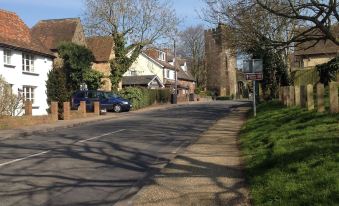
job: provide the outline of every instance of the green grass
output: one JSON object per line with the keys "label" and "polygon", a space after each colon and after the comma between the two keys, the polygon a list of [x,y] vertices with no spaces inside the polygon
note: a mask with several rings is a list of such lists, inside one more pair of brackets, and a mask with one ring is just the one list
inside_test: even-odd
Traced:
{"label": "green grass", "polygon": [[249,184],[254,205],[284,205],[288,206],[297,205],[339,205],[339,115],[333,115],[326,113],[309,112],[303,109],[297,108],[285,108],[280,104],[276,102],[260,104],[258,108],[258,113],[256,118],[250,118],[242,130],[241,135],[241,147],[245,157],[247,179]]}

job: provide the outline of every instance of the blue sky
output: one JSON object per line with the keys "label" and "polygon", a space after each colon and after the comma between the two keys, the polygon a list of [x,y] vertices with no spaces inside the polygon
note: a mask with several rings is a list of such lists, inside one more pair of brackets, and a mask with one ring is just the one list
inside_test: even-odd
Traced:
{"label": "blue sky", "polygon": [[[83,0],[0,0],[0,8],[11,11],[17,13],[24,22],[30,27],[31,27],[40,20],[45,19],[69,18],[74,17],[79,17],[83,12]],[[187,26],[195,25],[200,23],[204,23],[199,17],[197,13],[204,5],[203,0],[171,0],[175,9],[180,18],[183,19],[183,24],[179,27],[183,28]]]}

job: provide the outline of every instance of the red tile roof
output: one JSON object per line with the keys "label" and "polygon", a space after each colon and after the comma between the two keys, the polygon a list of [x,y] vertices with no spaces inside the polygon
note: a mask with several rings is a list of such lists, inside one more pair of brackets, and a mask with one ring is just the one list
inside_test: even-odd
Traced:
{"label": "red tile roof", "polygon": [[68,18],[64,19],[58,19],[42,20],[37,23],[31,30],[32,31],[32,35],[36,36],[43,44],[46,48],[48,48],[52,50],[57,48],[58,44],[64,41],[72,42],[70,41],[72,41],[76,31],[77,26],[81,23],[79,18]]}
{"label": "red tile roof", "polygon": [[[295,53],[296,56],[307,55],[315,55],[330,54],[334,54],[339,53],[339,46],[335,44],[330,40],[325,41],[323,40],[322,40],[317,43],[316,41],[308,41],[301,44],[297,46]],[[332,27],[332,30],[335,35],[336,33],[336,37],[339,38],[339,25],[336,25]]]}
{"label": "red tile roof", "polygon": [[98,62],[108,62],[113,49],[113,38],[109,36],[104,36],[106,37],[94,37],[86,38],[86,42],[88,47],[92,52],[95,57],[95,61]]}
{"label": "red tile roof", "polygon": [[18,49],[25,50],[38,53],[44,55],[52,56],[48,49],[45,48],[40,41],[32,36],[30,30],[27,26],[15,13],[0,9],[0,44],[4,46],[11,47]]}

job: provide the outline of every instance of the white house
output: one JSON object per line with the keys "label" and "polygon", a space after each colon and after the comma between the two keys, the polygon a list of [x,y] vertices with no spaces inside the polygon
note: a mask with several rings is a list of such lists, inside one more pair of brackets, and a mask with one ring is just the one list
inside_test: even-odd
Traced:
{"label": "white house", "polygon": [[48,105],[47,103],[46,86],[47,74],[52,69],[53,61],[53,54],[48,51],[48,49],[44,48],[38,40],[31,36],[30,30],[20,18],[14,13],[0,9],[0,73],[11,87],[13,93],[23,95],[24,100],[29,100],[33,102],[33,115],[43,115],[47,114]]}
{"label": "white house", "polygon": [[[149,76],[156,75],[159,80],[161,81],[162,87],[167,86],[165,87],[170,87],[174,85],[175,79],[175,67],[167,62],[167,56],[166,52],[160,50],[154,49],[149,49],[144,52],[140,54],[136,61],[135,61],[127,72],[123,75],[124,77],[133,76],[145,76],[146,80]],[[131,78],[128,78],[129,85]],[[139,82],[141,78],[137,78]],[[124,82],[123,83],[124,86]]]}

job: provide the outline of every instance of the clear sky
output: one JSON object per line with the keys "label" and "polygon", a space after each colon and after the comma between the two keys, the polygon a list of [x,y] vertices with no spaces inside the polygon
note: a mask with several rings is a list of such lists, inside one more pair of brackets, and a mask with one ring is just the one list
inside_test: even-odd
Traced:
{"label": "clear sky", "polygon": [[[11,11],[17,13],[24,22],[30,27],[31,27],[40,20],[47,19],[68,18],[77,17],[81,17],[83,10],[83,0],[0,0],[0,8]],[[184,21],[179,27],[184,28],[188,26],[195,25],[200,23],[204,23],[199,17],[196,11],[200,11],[204,4],[201,0],[171,0],[175,9],[176,9],[178,16]]]}

